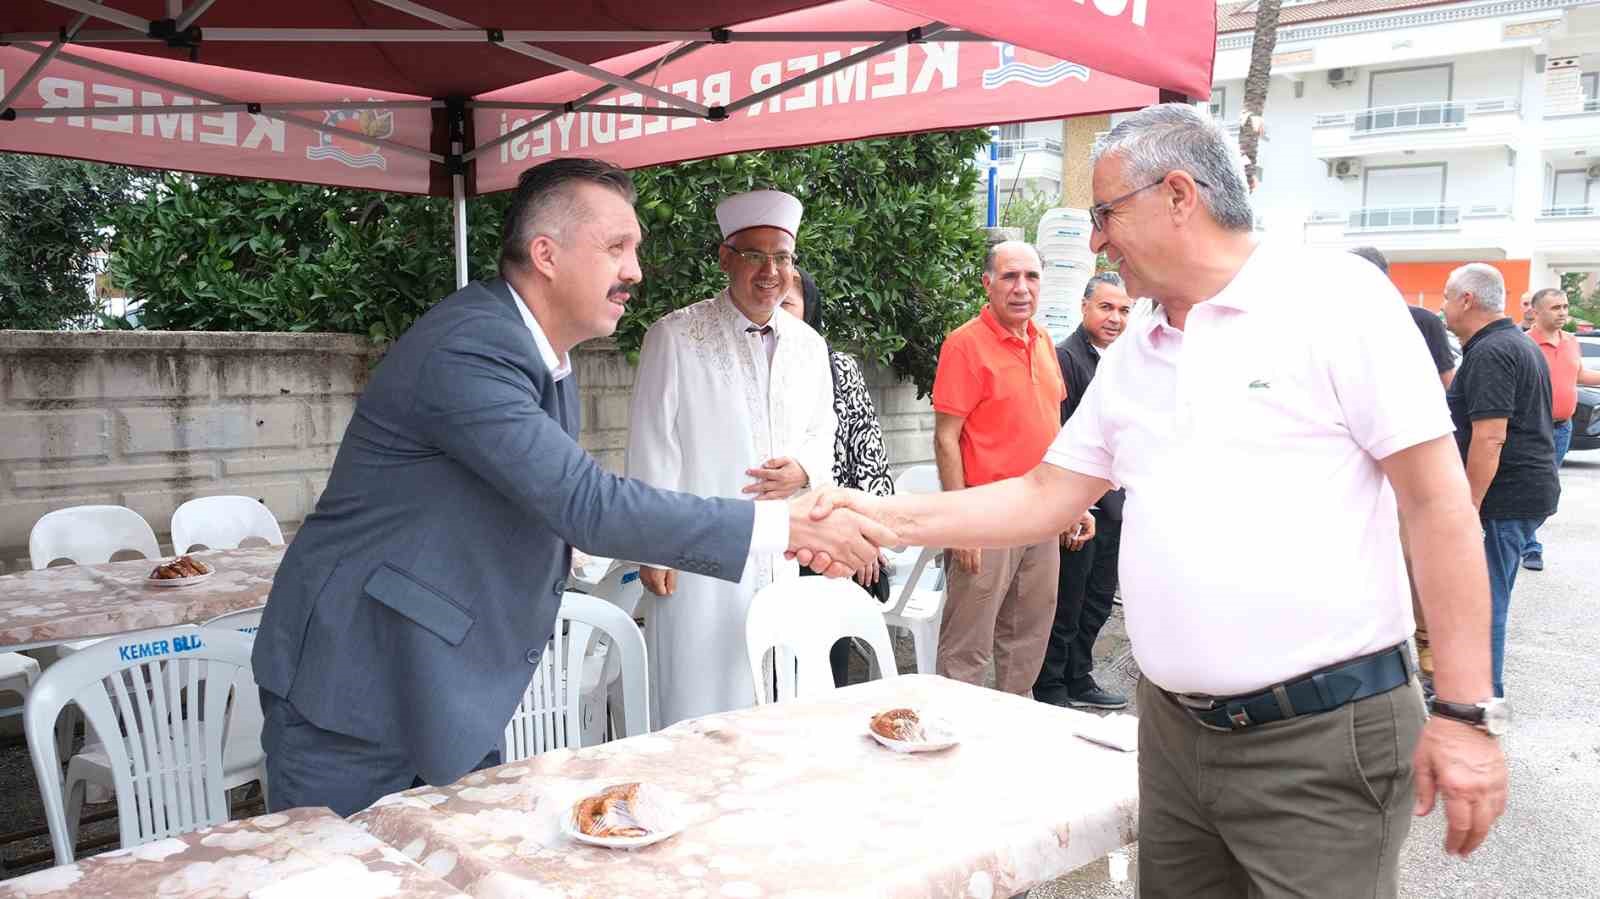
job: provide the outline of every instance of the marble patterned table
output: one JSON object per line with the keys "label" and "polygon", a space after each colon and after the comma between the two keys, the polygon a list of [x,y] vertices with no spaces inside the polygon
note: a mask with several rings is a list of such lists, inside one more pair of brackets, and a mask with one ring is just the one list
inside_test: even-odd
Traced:
{"label": "marble patterned table", "polygon": [[[562,750],[474,774],[448,788],[425,787],[393,794],[350,820],[475,897],[681,896],[748,897],[1003,897],[1016,895],[1134,841],[1137,816],[1136,756],[1089,744],[1073,735],[1082,714],[936,677],[911,675],[848,687],[822,701],[783,703],[685,722],[664,731],[575,751]],[[690,824],[682,833],[650,848],[622,851],[579,845],[560,832],[560,821],[575,800],[607,784],[635,780],[670,788],[691,799]],[[960,745],[942,752],[902,756],[881,747],[867,735],[868,719],[876,712],[905,705],[949,719],[963,736]]]}
{"label": "marble patterned table", "polygon": [[149,586],[145,580],[158,562],[144,559],[89,565],[71,565],[0,576],[0,650],[19,650],[158,627],[201,623],[220,614],[264,605],[285,548],[280,546],[193,553],[193,557],[206,561],[216,571],[208,580],[183,587],[167,588]]}
{"label": "marble patterned table", "polygon": [[0,899],[160,896],[176,899],[219,899],[226,897],[253,897],[257,899],[306,899],[329,896],[339,899],[378,899],[384,897],[457,897],[461,895],[425,868],[326,809],[299,809],[228,823],[177,837],[100,855],[0,882]]}

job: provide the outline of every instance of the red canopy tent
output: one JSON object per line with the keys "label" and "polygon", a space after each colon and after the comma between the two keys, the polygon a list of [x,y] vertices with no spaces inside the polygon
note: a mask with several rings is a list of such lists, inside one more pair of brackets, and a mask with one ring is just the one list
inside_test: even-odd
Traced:
{"label": "red canopy tent", "polygon": [[0,13],[0,149],[176,169],[452,196],[456,199],[458,278],[465,281],[465,196],[508,188],[527,165],[563,154],[598,156],[632,167],[749,150],[841,141],[891,134],[1126,110],[1168,95],[1207,96],[1214,48],[1215,5],[1187,0],[711,0],[530,3],[523,0],[283,0],[269,4],[184,0],[11,0]]}

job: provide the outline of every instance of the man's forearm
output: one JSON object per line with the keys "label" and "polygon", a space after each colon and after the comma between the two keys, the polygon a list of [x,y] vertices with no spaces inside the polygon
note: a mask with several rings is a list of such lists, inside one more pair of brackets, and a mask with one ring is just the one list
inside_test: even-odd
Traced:
{"label": "man's forearm", "polygon": [[1435,668],[1434,689],[1446,701],[1477,702],[1489,696],[1492,690],[1489,651],[1489,590],[1480,524],[1474,509],[1457,497],[1440,496],[1402,514],[1411,553],[1411,572],[1426,619]]}
{"label": "man's forearm", "polygon": [[938,547],[995,548],[1022,546],[1043,541],[1069,529],[1110,486],[1109,482],[1042,463],[1026,475],[960,491],[935,494],[903,494],[883,500],[881,506],[889,512],[886,523],[906,544]]}
{"label": "man's forearm", "polygon": [[1577,383],[1581,386],[1600,386],[1600,370],[1580,369],[1577,378]]}
{"label": "man's forearm", "polygon": [[1466,471],[1472,503],[1475,509],[1481,508],[1482,502],[1497,472],[1502,448],[1502,444],[1492,440],[1474,440],[1469,447],[1466,463]]}
{"label": "man's forearm", "polygon": [[959,441],[942,440],[936,436],[934,443],[935,449],[935,459],[942,487],[946,491],[953,491],[965,489],[967,485],[964,473],[964,465],[959,446]]}

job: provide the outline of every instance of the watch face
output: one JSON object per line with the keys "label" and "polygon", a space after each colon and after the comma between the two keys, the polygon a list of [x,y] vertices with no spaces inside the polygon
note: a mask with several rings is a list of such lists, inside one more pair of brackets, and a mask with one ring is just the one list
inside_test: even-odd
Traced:
{"label": "watch face", "polygon": [[1483,724],[1486,731],[1492,736],[1500,736],[1506,733],[1509,729],[1512,714],[1509,704],[1503,699],[1492,699],[1482,704],[1483,712]]}

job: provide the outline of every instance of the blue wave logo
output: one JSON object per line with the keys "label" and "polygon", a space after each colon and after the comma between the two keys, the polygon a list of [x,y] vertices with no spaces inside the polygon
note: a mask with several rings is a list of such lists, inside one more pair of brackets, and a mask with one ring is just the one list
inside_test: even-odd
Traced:
{"label": "blue wave logo", "polygon": [[982,81],[984,89],[993,90],[1013,82],[1018,82],[1034,87],[1049,87],[1069,78],[1087,82],[1091,73],[1088,68],[1079,64],[1055,59],[1046,55],[1023,49],[1008,43],[996,44],[999,56],[999,64],[995,67],[984,71]]}
{"label": "blue wave logo", "polygon": [[306,147],[306,157],[311,160],[330,159],[352,168],[375,168],[386,171],[387,161],[376,145],[358,139],[364,137],[384,139],[392,137],[394,128],[392,111],[386,110],[364,109],[337,109],[325,111],[323,124],[339,129],[338,135],[319,131],[316,143]]}

